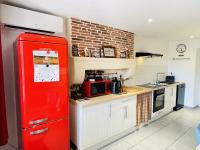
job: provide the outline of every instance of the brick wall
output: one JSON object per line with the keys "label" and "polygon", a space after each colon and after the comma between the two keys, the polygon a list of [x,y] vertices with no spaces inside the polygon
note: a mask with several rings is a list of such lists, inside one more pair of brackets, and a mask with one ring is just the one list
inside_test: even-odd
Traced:
{"label": "brick wall", "polygon": [[106,45],[112,46],[116,48],[116,57],[120,57],[120,51],[128,50],[129,56],[129,58],[133,58],[134,44],[134,34],[130,32],[111,27],[94,23],[74,18],[71,18],[71,23],[70,21],[71,27],[71,44],[77,46],[80,52],[84,52],[84,48],[86,47],[91,51],[101,51],[103,45],[104,46],[108,46]]}

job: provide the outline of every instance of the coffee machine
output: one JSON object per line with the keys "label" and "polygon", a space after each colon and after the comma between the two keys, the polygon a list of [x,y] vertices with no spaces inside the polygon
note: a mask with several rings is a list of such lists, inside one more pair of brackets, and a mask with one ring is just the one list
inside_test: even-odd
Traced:
{"label": "coffee machine", "polygon": [[113,94],[117,94],[121,93],[121,89],[122,85],[121,86],[121,81],[116,78],[118,77],[114,77],[112,80],[111,85],[111,90]]}

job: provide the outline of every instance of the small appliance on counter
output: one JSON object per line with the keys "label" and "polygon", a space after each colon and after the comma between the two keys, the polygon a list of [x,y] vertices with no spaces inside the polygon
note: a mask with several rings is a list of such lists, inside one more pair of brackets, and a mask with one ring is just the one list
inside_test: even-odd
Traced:
{"label": "small appliance on counter", "polygon": [[121,86],[122,88],[121,81],[116,78],[118,77],[114,77],[111,84],[111,90],[113,94],[119,94],[121,91]]}
{"label": "small appliance on counter", "polygon": [[84,96],[89,97],[93,97],[103,95],[110,94],[111,92],[111,80],[101,80],[99,81],[84,81],[83,84],[83,88]]}
{"label": "small appliance on counter", "polygon": [[172,72],[170,76],[166,76],[166,83],[171,84],[175,83],[175,76],[172,75]]}
{"label": "small appliance on counter", "polygon": [[176,106],[172,109],[176,111],[184,107],[185,92],[185,83],[177,85],[176,101]]}
{"label": "small appliance on counter", "polygon": [[105,71],[97,70],[87,70],[85,73],[86,77],[85,75],[85,80],[88,81],[102,81],[103,79],[102,75],[104,72]]}
{"label": "small appliance on counter", "polygon": [[75,84],[71,86],[71,98],[75,100],[82,99],[84,98],[83,92],[83,88],[81,84]]}

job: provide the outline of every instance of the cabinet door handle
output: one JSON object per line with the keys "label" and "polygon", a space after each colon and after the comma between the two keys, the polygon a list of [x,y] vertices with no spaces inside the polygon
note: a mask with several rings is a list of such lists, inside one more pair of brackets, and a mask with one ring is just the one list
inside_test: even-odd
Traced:
{"label": "cabinet door handle", "polygon": [[126,118],[128,118],[128,111],[127,113],[128,109],[127,111],[127,106],[125,107],[126,113]]}
{"label": "cabinet door handle", "polygon": [[124,109],[124,119],[128,118],[127,117],[127,106],[125,106]]}
{"label": "cabinet door handle", "polygon": [[45,122],[49,119],[47,118],[42,118],[42,119],[31,121],[30,120],[29,124],[33,125]]}
{"label": "cabinet door handle", "polygon": [[42,129],[30,132],[30,135],[36,135],[44,133],[48,131],[48,128],[43,128],[45,129]]}

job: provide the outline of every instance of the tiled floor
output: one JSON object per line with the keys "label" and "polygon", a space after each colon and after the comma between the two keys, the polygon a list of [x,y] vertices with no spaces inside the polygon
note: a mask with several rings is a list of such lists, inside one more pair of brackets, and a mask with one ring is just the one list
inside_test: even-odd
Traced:
{"label": "tiled floor", "polygon": [[[200,108],[192,109],[188,109],[184,108],[176,112],[173,112],[166,116],[152,123],[148,126],[142,128],[138,131],[136,131],[133,133],[101,149],[102,150],[195,150],[196,145],[195,140],[194,129],[198,122],[199,124],[200,122]],[[10,147],[1,147],[0,150],[14,150]]]}
{"label": "tiled floor", "polygon": [[196,127],[197,123],[200,123],[200,108],[192,109],[185,108],[175,112],[173,112],[168,115],[167,115],[152,123],[147,126],[142,128],[138,131],[136,131],[133,133],[101,149],[102,150],[195,150],[196,145],[195,140],[194,128]]}

